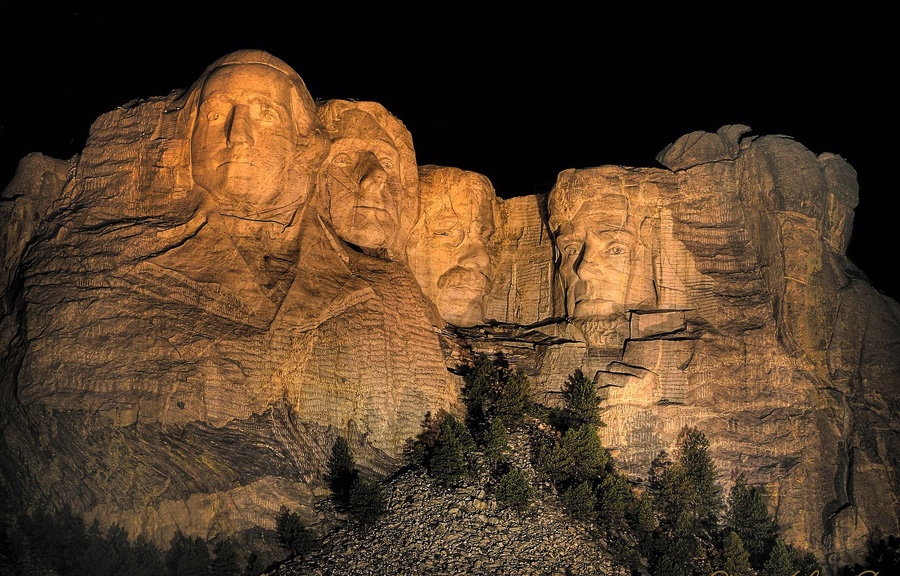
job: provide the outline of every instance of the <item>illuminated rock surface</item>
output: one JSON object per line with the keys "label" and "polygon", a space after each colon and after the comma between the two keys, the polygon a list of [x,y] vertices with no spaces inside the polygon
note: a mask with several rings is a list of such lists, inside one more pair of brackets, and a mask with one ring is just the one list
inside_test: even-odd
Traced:
{"label": "illuminated rock surface", "polygon": [[337,101],[316,104],[295,72],[271,55],[248,50],[214,62],[190,90],[125,105],[97,119],[83,153],[67,161],[30,154],[2,196],[3,317],[0,321],[4,487],[27,504],[69,502],[78,511],[166,543],[176,530],[208,537],[272,526],[282,503],[316,521],[313,503],[325,493],[322,467],[335,436],[347,435],[363,467],[382,474],[397,468],[404,441],[418,432],[426,413],[460,408],[458,365],[477,351],[499,352],[529,373],[546,403],[577,368],[604,387],[602,440],[631,477],[644,477],[655,453],[673,448],[681,428],[694,425],[707,434],[725,486],[739,470],[771,493],[770,506],[792,543],[838,561],[854,561],[870,533],[897,534],[900,503],[900,306],[873,289],[846,256],[858,193],[854,168],[832,153],[816,154],[786,136],[757,136],[741,125],[686,135],[660,153],[657,169],[607,166],[564,171],[548,193],[498,200],[488,177],[458,168],[416,165],[411,134],[379,103]]}

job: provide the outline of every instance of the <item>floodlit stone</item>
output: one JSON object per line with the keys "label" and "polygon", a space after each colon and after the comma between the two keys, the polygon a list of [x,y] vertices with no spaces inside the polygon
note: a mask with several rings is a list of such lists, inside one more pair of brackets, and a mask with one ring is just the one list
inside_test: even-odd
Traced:
{"label": "floodlit stone", "polygon": [[658,154],[659,168],[607,166],[564,170],[547,193],[498,200],[488,177],[456,167],[416,166],[412,137],[401,121],[377,103],[336,100],[316,103],[295,71],[272,55],[253,50],[229,54],[212,64],[189,90],[124,105],[96,119],[83,153],[66,161],[30,154],[0,197],[3,300],[0,334],[3,444],[0,465],[4,487],[23,505],[66,504],[106,525],[115,522],[164,544],[176,529],[203,536],[271,527],[282,504],[314,517],[312,503],[324,492],[323,469],[334,438],[345,435],[364,470],[383,473],[397,469],[405,441],[418,433],[427,414],[461,409],[459,365],[477,352],[499,353],[531,377],[539,401],[553,403],[575,369],[593,379],[603,396],[601,437],[622,470],[638,481],[660,450],[672,451],[686,425],[705,432],[725,487],[739,471],[768,490],[771,506],[791,543],[837,562],[857,562],[870,534],[897,534],[900,505],[900,306],[872,288],[846,255],[859,192],[854,168],[834,153],[815,154],[787,136],[756,136],[744,125],[685,135]]}

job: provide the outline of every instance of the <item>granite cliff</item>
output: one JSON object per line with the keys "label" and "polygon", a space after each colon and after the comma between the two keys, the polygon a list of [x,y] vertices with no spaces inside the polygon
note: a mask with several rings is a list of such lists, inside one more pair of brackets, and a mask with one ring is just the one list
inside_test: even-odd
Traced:
{"label": "granite cliff", "polygon": [[548,193],[500,199],[486,176],[454,167],[417,165],[411,133],[378,102],[315,101],[293,68],[263,51],[240,51],[215,61],[189,90],[126,104],[96,119],[83,152],[67,161],[30,154],[0,198],[3,301],[0,335],[2,422],[2,486],[19,506],[68,504],[85,515],[166,542],[176,530],[208,537],[271,527],[284,503],[314,519],[314,503],[326,493],[321,470],[335,436],[347,436],[365,469],[383,474],[398,468],[404,441],[418,433],[426,413],[461,410],[459,366],[477,352],[499,352],[530,375],[544,403],[553,404],[566,377],[579,368],[604,390],[602,440],[631,479],[640,483],[656,453],[672,449],[682,428],[692,425],[707,434],[725,485],[741,470],[771,495],[769,506],[793,543],[835,563],[856,561],[871,534],[900,534],[900,305],[873,289],[846,255],[859,193],[854,169],[837,154],[812,152],[788,136],[754,134],[746,125],[688,134],[661,151],[655,168],[607,166],[565,170]]}

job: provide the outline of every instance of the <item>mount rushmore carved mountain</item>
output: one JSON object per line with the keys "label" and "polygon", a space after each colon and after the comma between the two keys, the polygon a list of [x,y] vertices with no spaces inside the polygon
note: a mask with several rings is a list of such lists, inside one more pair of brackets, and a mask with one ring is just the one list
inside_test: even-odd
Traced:
{"label": "mount rushmore carved mountain", "polygon": [[67,504],[80,513],[166,543],[176,531],[205,537],[271,527],[284,504],[312,517],[314,502],[328,492],[321,473],[335,437],[348,437],[364,469],[383,474],[398,468],[406,440],[419,434],[425,414],[462,410],[459,368],[479,352],[498,353],[530,376],[542,402],[553,403],[569,375],[580,369],[603,391],[601,441],[635,483],[645,478],[653,456],[676,445],[679,432],[690,425],[707,434],[723,484],[740,471],[767,490],[770,508],[794,545],[840,562],[856,561],[872,534],[900,534],[900,305],[872,288],[846,254],[859,195],[855,169],[835,153],[816,154],[787,136],[757,135],[741,124],[685,135],[658,154],[656,168],[605,166],[564,170],[547,193],[499,199],[488,176],[450,166],[417,166],[412,134],[379,103],[344,100],[316,101],[294,69],[268,53],[247,49],[215,61],[188,90],[128,103],[96,119],[83,152],[67,161],[29,154],[2,195],[3,316],[0,325],[2,392],[2,486],[19,507]]}

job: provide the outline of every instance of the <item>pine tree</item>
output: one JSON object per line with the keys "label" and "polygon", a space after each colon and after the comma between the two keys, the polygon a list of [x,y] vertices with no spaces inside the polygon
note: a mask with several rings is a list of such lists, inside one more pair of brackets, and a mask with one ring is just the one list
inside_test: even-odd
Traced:
{"label": "pine tree", "polygon": [[761,492],[754,487],[747,484],[745,476],[742,472],[736,479],[728,497],[728,507],[725,520],[726,526],[735,532],[742,542],[749,555],[751,565],[756,569],[760,569],[768,558],[775,543],[777,535],[777,525],[770,516],[763,500]]}
{"label": "pine tree", "polygon": [[676,520],[674,529],[669,536],[661,535],[664,541],[657,545],[661,553],[657,561],[656,569],[653,573],[658,575],[675,576],[692,576],[701,552],[700,543],[695,535],[697,530],[695,517],[688,510],[682,510]]}
{"label": "pine tree", "polygon": [[557,486],[565,484],[571,477],[574,464],[574,459],[571,453],[567,449],[562,446],[561,442],[554,438],[550,437],[544,439],[539,445],[536,451],[535,458],[535,469]]}
{"label": "pine tree", "polygon": [[703,433],[693,428],[687,428],[684,434],[680,449],[679,462],[692,489],[696,516],[704,528],[712,529],[717,526],[720,513],[724,505],[721,488],[716,481],[717,470],[709,454],[709,441]]}
{"label": "pine tree", "polygon": [[796,571],[794,568],[790,552],[784,541],[779,539],[772,549],[770,557],[765,563],[759,576],[792,576]]}
{"label": "pine tree", "polygon": [[596,427],[589,425],[583,425],[567,430],[563,435],[561,445],[564,450],[570,454],[573,462],[571,470],[571,476],[575,481],[590,480],[598,479],[604,472],[609,462],[609,457],[599,438]]}
{"label": "pine tree", "polygon": [[623,476],[615,473],[608,473],[599,484],[598,513],[598,521],[609,531],[624,527],[628,510],[636,503],[631,487]]}
{"label": "pine tree", "polygon": [[292,555],[299,556],[305,555],[314,548],[315,538],[314,534],[311,530],[307,528],[298,514],[290,510],[285,506],[281,506],[278,516],[276,518],[276,531],[278,535],[278,542],[280,546],[289,550]]}
{"label": "pine tree", "polygon": [[596,507],[597,503],[594,488],[591,482],[585,481],[567,489],[562,496],[562,500],[565,507],[569,514],[574,518],[582,520],[594,520],[596,516]]}
{"label": "pine tree", "polygon": [[495,399],[495,416],[503,420],[507,426],[518,424],[531,408],[532,394],[531,383],[524,371],[520,370],[502,375],[500,395]]}
{"label": "pine tree", "polygon": [[209,572],[210,576],[241,576],[241,571],[238,554],[234,545],[229,540],[220,540],[214,545],[212,558],[209,567]]}
{"label": "pine tree", "polygon": [[185,536],[182,532],[177,531],[171,540],[165,559],[165,563],[169,576],[208,576],[208,569],[210,562],[210,555],[206,542],[198,536],[192,537]]}
{"label": "pine tree", "polygon": [[525,509],[530,505],[533,494],[533,489],[526,474],[519,468],[513,467],[502,476],[498,482],[496,493],[497,499],[502,505],[519,510]]}
{"label": "pine tree", "polygon": [[350,489],[349,496],[348,509],[352,522],[364,529],[375,523],[387,513],[387,498],[380,484],[363,478],[357,478]]}
{"label": "pine tree", "polygon": [[466,456],[466,451],[475,446],[466,428],[453,415],[447,414],[440,424],[440,433],[429,462],[429,469],[432,476],[442,483],[449,485],[456,484],[468,471]]}
{"label": "pine tree", "polygon": [[509,449],[509,435],[506,427],[501,418],[494,418],[485,434],[484,441],[484,455],[487,461],[492,464],[500,463],[504,458]]}
{"label": "pine tree", "polygon": [[729,531],[725,539],[724,548],[724,571],[730,576],[753,576],[753,572],[750,565],[749,554],[745,549],[741,540],[737,533],[733,531]]}
{"label": "pine tree", "polygon": [[563,390],[563,395],[566,406],[565,412],[568,427],[579,427],[586,424],[594,426],[601,426],[602,424],[599,414],[599,405],[601,401],[597,395],[594,382],[586,377],[581,370],[576,370],[567,380]]}
{"label": "pine tree", "polygon": [[358,474],[349,444],[345,437],[338,436],[332,446],[331,454],[327,462],[327,478],[329,486],[339,504],[346,505],[349,495],[350,489]]}

